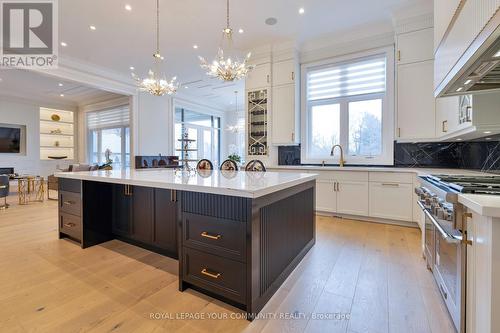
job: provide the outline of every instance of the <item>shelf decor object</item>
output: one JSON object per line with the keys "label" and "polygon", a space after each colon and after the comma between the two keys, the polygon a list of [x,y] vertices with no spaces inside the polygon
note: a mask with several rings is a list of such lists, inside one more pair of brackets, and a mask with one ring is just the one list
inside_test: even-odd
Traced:
{"label": "shelf decor object", "polygon": [[40,160],[65,159],[74,159],[74,130],[75,126],[74,121],[74,112],[70,111],[50,109],[48,108],[40,108]]}
{"label": "shelf decor object", "polygon": [[150,69],[148,73],[148,77],[143,79],[139,78],[135,73],[132,73],[132,77],[136,80],[138,86],[141,91],[145,91],[155,96],[172,95],[176,93],[179,85],[176,82],[176,77],[173,77],[170,81],[166,80],[164,75],[161,73],[160,68],[161,63],[164,59],[160,52],[160,30],[159,25],[160,13],[159,0],[156,0],[156,50],[153,55],[155,71]]}
{"label": "shelf decor object", "polygon": [[[229,4],[229,0],[227,0],[226,26],[223,30],[222,40],[216,58],[212,63],[208,63],[203,57],[199,56],[201,67],[207,71],[207,75],[214,77],[226,82],[230,82],[241,79],[246,77],[247,75],[254,67],[254,65],[247,65],[252,53],[248,53],[243,61],[240,61],[234,53],[233,42],[232,38],[233,34],[233,30],[230,26]],[[224,52],[224,46],[226,46],[226,50]]]}
{"label": "shelf decor object", "polygon": [[181,157],[179,160],[184,170],[191,171],[193,168],[190,163],[197,162],[197,159],[194,159],[190,157],[190,153],[193,152],[197,152],[197,148],[192,146],[192,145],[196,143],[196,140],[192,139],[189,138],[188,133],[183,127],[183,131],[182,137],[177,141],[181,142],[181,147],[180,149],[176,149],[176,151],[181,152]]}
{"label": "shelf decor object", "polygon": [[267,88],[262,90],[252,91],[248,92],[247,98],[248,104],[248,155],[258,156],[267,155],[268,153],[267,117],[268,111],[268,92]]}

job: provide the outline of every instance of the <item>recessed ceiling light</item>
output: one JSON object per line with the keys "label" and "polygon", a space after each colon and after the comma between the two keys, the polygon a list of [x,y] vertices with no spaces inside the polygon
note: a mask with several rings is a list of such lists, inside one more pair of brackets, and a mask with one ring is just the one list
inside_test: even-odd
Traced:
{"label": "recessed ceiling light", "polygon": [[185,90],[186,89],[190,88],[188,86],[184,86]]}
{"label": "recessed ceiling light", "polygon": [[93,25],[91,25],[89,26],[90,30],[95,31],[96,29],[97,28]]}
{"label": "recessed ceiling light", "polygon": [[276,25],[278,21],[277,19],[273,17],[270,17],[266,19],[265,22],[266,24],[271,26]]}
{"label": "recessed ceiling light", "polygon": [[470,79],[467,80],[463,83],[466,85],[467,85],[473,81]]}
{"label": "recessed ceiling light", "polygon": [[64,94],[60,94],[60,97],[64,97],[65,95]]}
{"label": "recessed ceiling light", "polygon": [[67,45],[67,43],[65,42],[61,42],[60,45],[64,47],[68,46]]}
{"label": "recessed ceiling light", "polygon": [[4,81],[2,80],[4,79],[0,78],[0,82]]}
{"label": "recessed ceiling light", "polygon": [[63,87],[63,83],[58,83],[59,88],[60,87]]}
{"label": "recessed ceiling light", "polygon": [[133,71],[135,68],[136,67],[130,66],[129,69]]}
{"label": "recessed ceiling light", "polygon": [[300,8],[299,9],[299,14],[301,14],[301,15],[305,13],[305,9],[302,7]]}
{"label": "recessed ceiling light", "polygon": [[194,44],[193,47],[193,49],[198,49],[198,45]]}
{"label": "recessed ceiling light", "polygon": [[456,89],[456,92],[459,92],[463,90],[463,87],[459,87],[461,88]]}
{"label": "recessed ceiling light", "polygon": [[126,6],[125,4],[125,10],[129,11],[133,10],[132,9],[131,5],[127,4]]}
{"label": "recessed ceiling light", "polygon": [[244,29],[241,28],[237,31],[241,34],[245,33],[244,32]]}
{"label": "recessed ceiling light", "polygon": [[460,138],[456,139],[456,141],[463,141],[461,140],[463,139]]}
{"label": "recessed ceiling light", "polygon": [[486,140],[491,140],[493,138],[488,137],[486,138],[484,139]]}
{"label": "recessed ceiling light", "polygon": [[487,134],[491,134],[491,131],[485,131],[482,133]]}
{"label": "recessed ceiling light", "polygon": [[164,57],[162,56],[159,58],[162,60],[164,60]]}
{"label": "recessed ceiling light", "polygon": [[498,53],[495,53],[494,57],[500,57],[500,50],[498,51],[496,52]]}

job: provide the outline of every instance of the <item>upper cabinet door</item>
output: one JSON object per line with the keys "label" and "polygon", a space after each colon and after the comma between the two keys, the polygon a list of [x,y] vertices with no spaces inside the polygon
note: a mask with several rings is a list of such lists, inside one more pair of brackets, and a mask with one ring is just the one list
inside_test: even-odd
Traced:
{"label": "upper cabinet door", "polygon": [[277,86],[295,83],[296,79],[297,72],[297,68],[296,63],[294,59],[273,63],[273,86]]}
{"label": "upper cabinet door", "polygon": [[431,139],[435,138],[435,99],[433,93],[433,60],[398,66],[398,77],[397,118],[398,127],[396,135],[398,139],[404,140],[423,139]]}
{"label": "upper cabinet door", "polygon": [[259,64],[251,71],[249,73],[246,79],[246,90],[251,90],[263,88],[271,86],[271,65],[269,62],[264,64]]}
{"label": "upper cabinet door", "polygon": [[272,143],[275,145],[290,145],[298,143],[298,112],[296,102],[295,85],[283,85],[285,86],[273,87],[273,96],[272,101],[273,105],[272,112]]}
{"label": "upper cabinet door", "polygon": [[424,61],[433,59],[433,35],[434,33],[432,28],[429,28],[397,35],[397,53],[396,55],[398,64],[405,64]]}
{"label": "upper cabinet door", "polygon": [[459,104],[459,96],[452,96],[450,97],[444,97],[436,99],[436,133],[437,137],[440,137],[448,135],[454,132],[458,128],[459,112],[460,107]]}

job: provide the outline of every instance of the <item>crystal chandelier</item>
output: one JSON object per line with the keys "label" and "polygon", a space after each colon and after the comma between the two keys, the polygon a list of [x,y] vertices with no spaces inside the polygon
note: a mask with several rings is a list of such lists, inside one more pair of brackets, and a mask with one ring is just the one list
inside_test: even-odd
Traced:
{"label": "crystal chandelier", "polygon": [[176,77],[173,77],[169,82],[162,73],[160,75],[160,65],[164,58],[160,55],[160,40],[159,17],[160,13],[159,6],[159,0],[156,0],[156,50],[154,54],[153,54],[155,71],[150,69],[148,73],[148,77],[142,79],[138,77],[135,73],[132,73],[133,78],[136,80],[138,87],[141,91],[145,91],[155,96],[162,96],[166,94],[169,95],[175,94],[179,86],[176,82]]}
{"label": "crystal chandelier", "polygon": [[[235,81],[243,78],[255,67],[252,65],[248,65],[248,61],[252,53],[248,53],[243,61],[239,61],[236,57],[232,59],[228,53],[232,50],[232,39],[233,31],[230,26],[229,15],[229,0],[227,0],[227,7],[226,26],[223,30],[222,42],[216,58],[212,63],[208,63],[203,57],[199,56],[201,63],[201,67],[207,71],[207,75],[218,78],[223,81]],[[222,44],[227,41],[228,46],[226,54],[227,58],[224,57],[224,52]]]}

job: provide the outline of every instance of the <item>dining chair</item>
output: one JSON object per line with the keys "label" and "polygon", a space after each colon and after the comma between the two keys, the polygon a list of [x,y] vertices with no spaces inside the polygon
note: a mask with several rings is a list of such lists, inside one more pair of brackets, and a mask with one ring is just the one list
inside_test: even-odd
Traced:
{"label": "dining chair", "polygon": [[9,176],[5,175],[0,175],[0,198],[3,198],[4,200],[4,204],[2,205],[0,205],[0,209],[5,209],[9,207],[9,206],[7,203],[6,199],[9,194]]}
{"label": "dining chair", "polygon": [[262,172],[266,172],[266,169],[262,161],[258,160],[250,160],[252,161],[248,162],[245,168],[245,171],[251,171]]}

